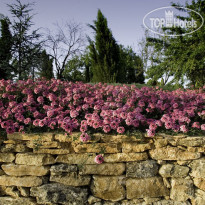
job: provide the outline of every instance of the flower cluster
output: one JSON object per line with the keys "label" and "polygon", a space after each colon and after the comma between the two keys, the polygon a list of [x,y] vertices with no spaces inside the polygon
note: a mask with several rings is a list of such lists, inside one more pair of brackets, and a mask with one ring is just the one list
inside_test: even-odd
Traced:
{"label": "flower cluster", "polygon": [[183,90],[167,91],[157,88],[142,87],[141,90],[134,85],[109,85],[100,83],[93,85],[80,82],[67,82],[54,79],[48,81],[43,79],[39,79],[35,81],[29,79],[26,81],[21,81],[13,82],[9,80],[0,80],[0,125],[1,129],[5,129],[7,133],[30,131],[37,129],[48,131],[51,130],[61,130],[69,134],[75,130],[80,130],[82,134],[79,139],[84,142],[90,140],[90,136],[86,133],[91,130],[101,131],[105,133],[115,132],[122,134],[129,130],[138,130],[147,131],[148,137],[153,137],[157,131],[168,130],[186,133],[192,129],[205,131],[205,87],[197,90]]}

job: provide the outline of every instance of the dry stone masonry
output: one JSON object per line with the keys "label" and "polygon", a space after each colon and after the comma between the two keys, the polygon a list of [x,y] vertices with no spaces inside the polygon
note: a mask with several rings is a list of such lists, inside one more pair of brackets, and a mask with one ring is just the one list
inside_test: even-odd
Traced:
{"label": "dry stone masonry", "polygon": [[[32,134],[15,133],[7,136],[7,139],[0,137],[0,205],[81,205],[153,205],[205,205],[205,136],[190,137],[182,135],[180,136],[172,136],[160,134],[154,138],[150,138],[139,136],[107,135],[98,133],[93,135],[90,141],[83,143],[79,141],[79,137],[80,133],[74,133],[70,136],[52,133]],[[103,151],[104,163],[100,164],[96,164],[94,160],[96,155]]]}

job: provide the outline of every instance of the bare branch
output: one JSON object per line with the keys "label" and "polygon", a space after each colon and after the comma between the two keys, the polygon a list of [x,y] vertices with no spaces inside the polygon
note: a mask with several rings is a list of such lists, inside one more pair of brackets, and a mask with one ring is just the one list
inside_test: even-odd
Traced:
{"label": "bare branch", "polygon": [[48,49],[50,54],[53,58],[57,73],[57,78],[62,78],[62,75],[65,69],[65,67],[67,63],[72,57],[72,56],[76,54],[81,53],[81,51],[84,47],[85,43],[85,37],[84,37],[82,28],[81,24],[78,24],[74,22],[67,22],[62,26],[61,27],[58,23],[54,26],[56,27],[56,31],[57,32],[53,33],[49,30],[47,32],[47,36],[46,34],[47,41],[46,45]]}

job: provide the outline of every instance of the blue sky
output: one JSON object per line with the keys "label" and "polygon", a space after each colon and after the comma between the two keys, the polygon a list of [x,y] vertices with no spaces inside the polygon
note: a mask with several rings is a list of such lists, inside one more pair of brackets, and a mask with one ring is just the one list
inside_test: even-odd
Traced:
{"label": "blue sky", "polygon": [[[121,44],[128,46],[128,45],[133,47],[136,52],[138,44],[144,35],[143,24],[143,17],[149,12],[154,9],[161,7],[170,6],[171,0],[35,0],[22,0],[23,3],[30,2],[35,2],[34,11],[36,14],[33,19],[34,24],[35,22],[35,27],[39,27],[53,29],[54,25],[53,24],[58,22],[61,23],[67,21],[74,21],[78,23],[82,23],[87,34],[92,37],[92,30],[85,25],[92,24],[95,19],[97,14],[97,10],[100,9],[108,21],[108,25],[111,29],[116,40]],[[0,13],[1,13],[10,17],[8,9],[6,5],[8,3],[10,4],[16,1],[14,0],[0,0]],[[178,0],[176,1],[172,0],[175,3],[179,2],[183,5],[187,0]]]}

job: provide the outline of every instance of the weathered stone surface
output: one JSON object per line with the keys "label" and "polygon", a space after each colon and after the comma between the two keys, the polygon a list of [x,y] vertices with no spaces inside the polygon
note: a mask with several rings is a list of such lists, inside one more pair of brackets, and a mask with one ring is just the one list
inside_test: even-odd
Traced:
{"label": "weathered stone surface", "polygon": [[169,195],[169,190],[164,186],[163,181],[161,177],[150,177],[152,178],[148,178],[138,179],[128,178],[126,182],[127,194],[127,198],[130,199],[136,198],[153,197],[158,197],[165,196]]}
{"label": "weathered stone surface", "polygon": [[18,176],[24,176],[28,175],[35,176],[42,176],[47,175],[49,171],[49,167],[47,166],[42,166],[24,165],[8,164],[4,164],[3,163],[2,168],[7,175]]}
{"label": "weathered stone surface", "polygon": [[165,147],[152,150],[149,151],[150,154],[152,159],[159,160],[188,160],[197,159],[201,157],[201,155],[200,153],[196,153],[192,152],[184,151],[176,147],[171,147],[167,146],[169,147]]}
{"label": "weathered stone surface", "polygon": [[91,186],[91,190],[94,196],[106,200],[115,201],[119,201],[125,198],[125,190],[123,186],[122,185],[124,177],[125,176],[108,176],[110,177],[104,176],[93,176],[93,180],[94,179]]}
{"label": "weathered stone surface", "polygon": [[168,143],[168,139],[167,138],[163,139],[158,138],[160,139],[155,138],[154,140],[154,144],[156,148],[158,148],[166,146]]}
{"label": "weathered stone surface", "polygon": [[69,173],[73,172],[77,172],[77,166],[75,165],[61,164],[57,164],[59,165],[52,165],[50,169],[51,175],[59,175],[64,173],[65,172]]}
{"label": "weathered stone surface", "polygon": [[13,186],[9,187],[4,186],[0,186],[0,196],[5,196],[3,195],[12,196],[14,198],[16,198],[20,197],[20,193],[19,192],[16,188],[16,187]]}
{"label": "weathered stone surface", "polygon": [[139,178],[152,177],[157,175],[158,171],[158,165],[156,161],[152,160],[146,160],[148,161],[137,162],[133,162],[127,163],[126,168],[126,177],[135,177]]}
{"label": "weathered stone surface", "polygon": [[68,149],[36,149],[38,150],[34,150],[33,153],[45,154],[58,155],[65,154],[69,154],[70,152],[70,150]]}
{"label": "weathered stone surface", "polygon": [[19,191],[21,196],[28,197],[30,196],[30,188],[26,187],[17,187],[18,191]]}
{"label": "weathered stone surface", "polygon": [[182,202],[171,200],[159,200],[161,201],[154,202],[153,205],[191,205],[190,202],[186,201],[188,202]]}
{"label": "weathered stone surface", "polygon": [[201,178],[205,178],[205,158],[203,158],[201,159],[192,161],[189,165],[191,167],[191,171],[192,170],[190,175],[194,177]]}
{"label": "weathered stone surface", "polygon": [[109,143],[113,142],[116,143],[121,142],[119,143],[124,142],[135,142],[140,141],[138,142],[146,141],[145,137],[144,139],[144,135],[143,133],[139,133],[139,135],[133,136],[135,135],[131,136],[121,135],[116,135],[102,134],[98,133],[98,135],[100,135],[102,143],[103,142]]}
{"label": "weathered stone surface", "polygon": [[34,141],[30,141],[26,142],[26,146],[33,149],[39,148],[37,149],[55,148],[61,148],[60,143],[56,141],[39,141],[37,145],[37,142],[35,140]]}
{"label": "weathered stone surface", "polygon": [[189,179],[179,178],[172,178],[171,183],[172,188],[171,189],[170,198],[176,201],[185,201],[194,197],[194,190],[193,181]]}
{"label": "weathered stone surface", "polygon": [[205,178],[196,178],[192,179],[194,180],[194,185],[204,191],[205,191]]}
{"label": "weathered stone surface", "polygon": [[54,157],[48,154],[41,154],[25,153],[18,153],[16,156],[16,158],[15,163],[17,164],[34,165],[38,166],[43,165],[54,164],[55,162],[55,161]]}
{"label": "weathered stone surface", "polygon": [[195,152],[204,153],[205,151],[205,147],[187,147],[187,151],[191,152]]}
{"label": "weathered stone surface", "polygon": [[97,154],[90,154],[84,153],[86,154],[73,154],[61,155],[57,156],[56,161],[58,163],[76,164],[96,164],[94,160],[96,155]]}
{"label": "weathered stone surface", "polygon": [[131,200],[122,200],[122,203],[119,205],[145,205],[145,203],[143,199],[133,199]]}
{"label": "weathered stone surface", "polygon": [[123,163],[102,163],[104,164],[87,165],[83,165],[81,169],[80,170],[80,174],[84,175],[88,174],[103,175],[122,175],[125,170],[125,164]]}
{"label": "weathered stone surface", "polygon": [[11,197],[0,197],[0,205],[37,205],[37,203],[33,200],[35,199],[27,198],[23,198],[25,197],[15,199]]}
{"label": "weathered stone surface", "polygon": [[15,158],[15,155],[12,153],[0,153],[0,162],[13,162]]}
{"label": "weathered stone surface", "polygon": [[194,147],[201,146],[205,145],[205,142],[204,137],[188,137],[186,138],[178,139],[177,141],[177,145],[179,145],[189,147]]}
{"label": "weathered stone surface", "polygon": [[93,204],[97,202],[99,202],[103,201],[99,198],[95,197],[91,195],[91,196],[88,197],[88,204]]}
{"label": "weathered stone surface", "polygon": [[124,142],[122,145],[122,152],[128,153],[131,152],[143,152],[147,150],[150,150],[152,147],[152,145],[148,143],[144,144],[140,144],[137,142]]}
{"label": "weathered stone surface", "polygon": [[73,144],[74,151],[77,153],[98,153],[103,150],[104,150],[104,153],[117,153],[121,151],[121,149],[119,145],[115,143],[96,143],[94,144]]}
{"label": "weathered stone surface", "polygon": [[185,177],[187,176],[189,172],[189,168],[185,166],[176,165],[170,164],[165,164],[164,166],[163,164],[159,171],[159,174],[163,177],[176,177],[174,178],[181,177]]}
{"label": "weathered stone surface", "polygon": [[125,153],[109,154],[105,154],[104,160],[106,161],[104,162],[126,162],[139,161],[148,159],[148,157],[147,153],[143,152],[145,153]]}
{"label": "weathered stone surface", "polygon": [[65,185],[72,186],[85,186],[90,184],[91,176],[83,176],[79,175],[75,172],[70,172],[72,173],[67,173],[56,175],[58,174],[52,175],[50,177],[50,181],[57,182]]}
{"label": "weathered stone surface", "polygon": [[42,184],[43,180],[42,178],[34,176],[15,177],[11,176],[2,175],[1,177],[0,175],[0,185],[3,186],[18,186],[27,187],[40,186]]}
{"label": "weathered stone surface", "polygon": [[1,147],[1,152],[28,152],[32,150],[30,149],[25,145],[23,144],[5,144],[5,145]]}
{"label": "weathered stone surface", "polygon": [[37,133],[29,133],[31,134],[25,133],[15,133],[11,134],[7,134],[7,138],[10,140],[25,140],[27,141],[32,140],[49,141],[53,141],[54,137],[54,134],[52,133],[41,133],[43,134]]}
{"label": "weathered stone surface", "polygon": [[[60,142],[72,142],[73,141],[73,137],[72,136],[59,133],[60,134],[55,134],[54,139]],[[77,140],[79,137],[76,137]]]}
{"label": "weathered stone surface", "polygon": [[204,205],[205,203],[205,192],[199,189],[197,189],[195,193],[195,197],[192,201],[192,204],[195,205]]}
{"label": "weathered stone surface", "polygon": [[79,188],[71,187],[63,185],[63,184],[54,183],[52,184],[46,184],[39,187],[32,187],[30,191],[31,191],[31,196],[33,196],[37,198],[37,203],[40,204],[63,204],[68,205],[66,204],[79,205],[83,205],[87,204],[87,197],[88,193],[87,188]]}

